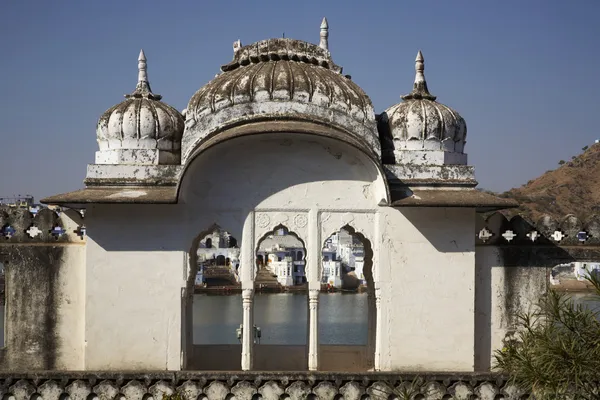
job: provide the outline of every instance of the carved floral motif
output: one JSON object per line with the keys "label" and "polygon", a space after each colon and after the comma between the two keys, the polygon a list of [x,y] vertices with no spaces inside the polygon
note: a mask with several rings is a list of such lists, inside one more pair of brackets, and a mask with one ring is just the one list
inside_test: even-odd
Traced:
{"label": "carved floral motif", "polygon": [[306,215],[304,214],[296,214],[294,218],[294,225],[299,228],[303,228],[307,225],[308,221],[308,219]]}
{"label": "carved floral motif", "polygon": [[261,213],[257,215],[256,220],[256,224],[261,228],[266,228],[270,223],[270,216],[264,213]]}

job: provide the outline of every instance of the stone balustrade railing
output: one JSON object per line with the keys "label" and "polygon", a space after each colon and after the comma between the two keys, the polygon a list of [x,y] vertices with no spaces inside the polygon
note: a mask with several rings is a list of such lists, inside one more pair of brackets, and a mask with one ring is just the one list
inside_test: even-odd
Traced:
{"label": "stone balustrade railing", "polygon": [[214,400],[237,399],[242,400],[263,399],[267,400],[284,399],[321,399],[325,400],[344,399],[421,399],[425,400],[456,399],[478,399],[482,400],[521,399],[529,397],[500,375],[471,373],[419,374],[371,373],[356,374],[340,373],[304,373],[286,372],[274,373],[252,372],[242,373],[165,372],[109,373],[99,372],[42,372],[38,373],[0,373],[0,397],[9,400],[157,400],[168,399],[195,400],[199,399]]}
{"label": "stone balustrade railing", "polygon": [[26,209],[16,208],[12,208],[4,206],[0,206],[0,238],[2,243],[38,243],[42,242],[55,243],[80,243],[85,241],[86,231],[82,214],[73,210],[68,210],[64,212],[56,211],[47,208],[43,208],[37,212],[33,213]]}
{"label": "stone balustrade railing", "polygon": [[486,219],[478,218],[476,232],[476,245],[534,245],[575,246],[584,245],[589,246],[600,246],[600,215],[594,215],[583,221],[572,215],[567,215],[561,220],[557,220],[549,216],[543,216],[537,221],[531,221],[520,215],[507,219],[501,212],[496,212]]}

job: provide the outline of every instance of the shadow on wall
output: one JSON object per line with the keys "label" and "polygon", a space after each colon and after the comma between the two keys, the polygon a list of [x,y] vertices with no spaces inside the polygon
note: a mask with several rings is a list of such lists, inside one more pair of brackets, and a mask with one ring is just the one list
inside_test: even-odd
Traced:
{"label": "shadow on wall", "polygon": [[[375,198],[385,192],[385,181],[372,160],[358,150],[343,142],[309,135],[280,133],[258,135],[233,139],[210,148],[191,161],[181,181],[178,204],[136,205],[94,205],[85,216],[89,221],[87,235],[104,249],[110,251],[188,251],[191,240],[201,231],[215,223],[227,228],[235,237],[242,238],[242,228],[248,211],[260,207],[306,209],[316,205],[344,209],[376,207],[380,199]],[[94,219],[101,220],[99,224],[94,224]]]}
{"label": "shadow on wall", "polygon": [[[489,371],[493,366],[492,357],[493,351],[501,345],[498,341],[514,332],[513,328],[516,323],[516,314],[520,311],[527,311],[536,306],[537,300],[547,292],[549,285],[549,273],[555,265],[574,261],[582,254],[580,249],[565,249],[547,240],[532,242],[522,233],[519,238],[510,242],[500,240],[494,243],[477,245],[475,256],[476,272],[475,297],[475,371]],[[536,230],[534,225],[522,219],[518,221],[520,233],[529,232]],[[507,222],[499,226],[499,231],[504,232],[508,227]]]}
{"label": "shadow on wall", "polygon": [[[474,223],[475,213],[474,209],[460,208],[411,208],[407,207],[394,210],[403,214],[408,220],[438,252],[445,253],[451,253],[455,252],[459,253],[473,251],[475,250],[474,231],[475,221]],[[422,240],[417,240],[417,242],[422,242]]]}
{"label": "shadow on wall", "polygon": [[[357,201],[372,208],[376,207],[380,199],[375,200],[374,192],[385,187],[385,182],[374,162],[360,151],[345,143],[335,140],[308,135],[279,133],[237,138],[208,149],[190,162],[181,182],[179,197],[187,204],[201,204],[205,207],[256,209],[270,199],[271,205],[305,208],[318,204],[334,207],[339,204],[341,208],[355,208]],[[368,184],[371,190],[365,190]]]}

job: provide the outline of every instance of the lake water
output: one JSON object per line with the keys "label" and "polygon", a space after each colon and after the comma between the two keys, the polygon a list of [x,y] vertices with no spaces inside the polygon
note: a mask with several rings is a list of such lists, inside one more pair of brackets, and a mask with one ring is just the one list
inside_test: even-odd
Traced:
{"label": "lake water", "polygon": [[[287,294],[258,294],[254,296],[255,324],[262,330],[261,344],[274,344],[303,345],[307,344],[308,308],[306,294]],[[339,293],[322,293],[319,298],[319,339],[322,344],[366,345],[368,336],[368,313],[367,294]],[[242,322],[242,300],[240,294],[224,296],[197,294],[194,298],[193,312],[194,344],[239,344],[235,331]],[[600,310],[600,301],[589,293],[576,293],[571,296],[577,301]],[[0,322],[4,328],[4,306],[0,306]],[[4,329],[0,329],[0,346],[4,346]]]}
{"label": "lake water", "polygon": [[[307,344],[308,314],[308,295],[302,294],[281,293],[283,294],[255,294],[254,299],[254,324],[260,328],[262,335],[261,344],[302,345]],[[321,344],[366,345],[368,336],[368,305],[366,293],[322,293],[319,298],[319,340]],[[215,295],[197,294],[194,298],[193,312],[194,316],[194,344],[240,344],[235,331],[242,322],[242,295]]]}

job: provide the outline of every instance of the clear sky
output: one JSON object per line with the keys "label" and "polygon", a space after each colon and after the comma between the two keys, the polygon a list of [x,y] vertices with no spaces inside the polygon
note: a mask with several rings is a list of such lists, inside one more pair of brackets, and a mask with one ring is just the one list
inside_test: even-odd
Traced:
{"label": "clear sky", "polygon": [[321,18],[327,16],[330,27],[329,46],[334,60],[369,94],[378,113],[400,101],[399,96],[411,91],[414,74],[414,58],[419,49],[423,50],[428,88],[440,101],[460,112],[467,122],[469,163],[475,166],[480,187],[501,191],[523,184],[547,170],[556,168],[560,159],[568,159],[600,137],[598,124],[600,83],[600,1],[507,0],[497,1],[352,1],[136,1],[46,1],[0,1],[0,197],[28,193],[38,198],[82,188],[87,164],[94,161],[96,123],[101,114],[134,89],[137,77],[137,57],[141,47],[145,50],[153,92],[163,94],[163,100],[182,111],[193,93],[210,80],[232,57],[232,43],[239,38],[244,45],[267,38],[284,36],[318,43]]}

